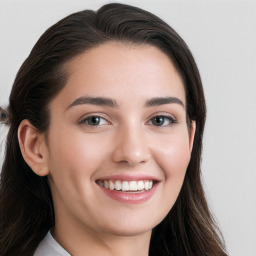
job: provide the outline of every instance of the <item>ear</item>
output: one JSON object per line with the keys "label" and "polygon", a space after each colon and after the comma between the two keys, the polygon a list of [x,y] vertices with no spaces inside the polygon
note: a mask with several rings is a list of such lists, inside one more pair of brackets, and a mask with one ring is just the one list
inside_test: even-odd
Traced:
{"label": "ear", "polygon": [[196,122],[197,121],[193,120],[192,119],[190,128],[189,132],[190,130],[189,139],[189,146],[190,154],[191,154],[193,147],[194,140],[196,129]]}
{"label": "ear", "polygon": [[44,176],[48,175],[49,172],[47,162],[47,147],[46,147],[44,135],[38,132],[36,128],[26,119],[20,123],[18,130],[18,139],[21,152],[25,161],[36,174],[40,176]]}

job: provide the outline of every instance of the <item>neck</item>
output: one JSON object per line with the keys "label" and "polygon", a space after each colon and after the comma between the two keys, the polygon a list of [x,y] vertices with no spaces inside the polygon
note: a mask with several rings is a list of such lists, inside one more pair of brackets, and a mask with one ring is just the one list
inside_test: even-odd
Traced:
{"label": "neck", "polygon": [[74,229],[74,225],[72,229],[60,228],[56,224],[56,226],[52,231],[52,233],[57,242],[72,255],[79,256],[85,256],[90,255],[99,256],[103,255],[110,256],[120,256],[118,255],[127,256],[147,256],[149,251],[149,246],[151,234],[151,231],[149,231],[139,234],[130,235],[101,233],[97,233],[88,228],[80,229]]}

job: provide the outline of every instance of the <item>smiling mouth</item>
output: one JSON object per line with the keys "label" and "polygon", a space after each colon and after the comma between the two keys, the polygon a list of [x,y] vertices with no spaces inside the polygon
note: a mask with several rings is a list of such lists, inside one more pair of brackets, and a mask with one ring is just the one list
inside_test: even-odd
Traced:
{"label": "smiling mouth", "polygon": [[123,192],[142,192],[146,191],[151,190],[154,185],[156,182],[157,181],[149,180],[145,180],[131,181],[111,180],[97,180],[96,183],[102,187],[106,188],[105,189],[118,191]]}

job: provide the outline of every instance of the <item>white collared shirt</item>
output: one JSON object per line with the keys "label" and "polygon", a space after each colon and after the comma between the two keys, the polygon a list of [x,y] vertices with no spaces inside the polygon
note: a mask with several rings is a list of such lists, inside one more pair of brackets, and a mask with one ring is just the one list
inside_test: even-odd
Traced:
{"label": "white collared shirt", "polygon": [[71,256],[53,237],[49,231],[45,237],[40,243],[37,248],[34,254],[34,256]]}

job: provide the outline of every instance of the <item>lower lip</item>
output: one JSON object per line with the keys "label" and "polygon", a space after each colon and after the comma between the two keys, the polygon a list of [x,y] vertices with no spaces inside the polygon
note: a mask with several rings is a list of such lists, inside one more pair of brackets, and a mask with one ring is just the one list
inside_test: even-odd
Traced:
{"label": "lower lip", "polygon": [[110,190],[103,187],[99,185],[99,186],[103,191],[106,195],[115,200],[123,203],[134,204],[138,204],[143,203],[147,201],[153,196],[156,191],[157,187],[159,183],[155,183],[152,188],[149,190],[141,192],[125,192],[114,190]]}

